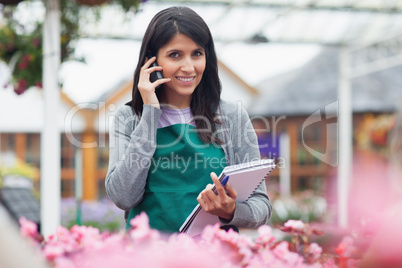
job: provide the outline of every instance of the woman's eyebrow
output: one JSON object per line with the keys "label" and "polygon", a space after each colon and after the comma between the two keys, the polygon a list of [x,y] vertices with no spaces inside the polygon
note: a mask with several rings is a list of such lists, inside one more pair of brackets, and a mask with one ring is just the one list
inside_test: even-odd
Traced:
{"label": "woman's eyebrow", "polygon": [[[166,51],[166,53],[179,52],[183,52],[183,50],[177,49],[169,49],[171,50]],[[201,47],[199,47],[193,50],[194,51],[205,51],[205,49]]]}

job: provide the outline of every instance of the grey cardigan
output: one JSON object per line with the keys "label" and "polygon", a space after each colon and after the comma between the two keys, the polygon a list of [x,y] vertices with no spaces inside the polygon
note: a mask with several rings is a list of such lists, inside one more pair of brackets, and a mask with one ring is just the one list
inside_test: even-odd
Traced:
{"label": "grey cardigan", "polygon": [[[110,146],[109,165],[105,183],[108,196],[122,210],[128,211],[141,202],[144,194],[148,173],[152,158],[156,148],[156,132],[161,110],[149,105],[144,105],[143,112],[140,120],[130,106],[124,105],[116,111],[114,122],[110,128]],[[225,141],[222,146],[229,165],[237,164],[254,160],[260,158],[257,138],[247,112],[241,106],[221,101],[218,113],[221,124],[216,124],[216,133],[221,140]],[[271,216],[272,206],[266,191],[266,187],[263,182],[253,195],[245,202],[237,202],[233,219],[229,221],[221,219],[222,223],[236,226],[240,228],[254,228],[267,223]]]}

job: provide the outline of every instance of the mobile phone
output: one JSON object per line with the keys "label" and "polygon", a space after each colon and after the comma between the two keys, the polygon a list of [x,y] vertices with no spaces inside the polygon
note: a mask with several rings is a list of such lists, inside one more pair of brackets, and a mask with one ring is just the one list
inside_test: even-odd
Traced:
{"label": "mobile phone", "polygon": [[[150,74],[150,80],[151,82],[155,82],[156,80],[161,79],[163,78],[162,73],[161,71],[155,71]],[[158,66],[158,64],[156,60],[150,65],[149,69],[150,68],[153,67]],[[153,57],[153,56],[149,54],[148,56],[147,54],[147,58],[149,59]],[[159,86],[161,85],[157,86],[157,89],[161,87]]]}

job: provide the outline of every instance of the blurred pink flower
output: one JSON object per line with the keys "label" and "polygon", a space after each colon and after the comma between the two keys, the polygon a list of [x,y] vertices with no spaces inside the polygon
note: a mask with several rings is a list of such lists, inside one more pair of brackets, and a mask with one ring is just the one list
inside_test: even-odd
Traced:
{"label": "blurred pink flower", "polygon": [[33,44],[35,47],[39,47],[41,43],[41,39],[40,38],[36,38],[33,40]]}
{"label": "blurred pink flower", "polygon": [[38,234],[37,225],[33,222],[29,220],[28,221],[25,217],[21,217],[19,220],[20,226],[20,232],[23,237],[34,237]]}
{"label": "blurred pink flower", "polygon": [[316,243],[311,243],[309,246],[309,252],[315,260],[316,259],[320,257],[322,252],[322,248]]}
{"label": "blurred pink flower", "polygon": [[298,231],[302,231],[305,226],[305,224],[300,220],[289,220],[283,225],[286,227],[292,228],[293,230]]}
{"label": "blurred pink flower", "polygon": [[271,245],[274,241],[275,243],[276,238],[273,236],[271,227],[267,225],[263,225],[258,228],[258,233],[259,235],[257,239],[256,238],[256,243],[261,244],[264,246],[269,245]]}
{"label": "blurred pink flower", "polygon": [[288,242],[284,241],[282,241],[274,248],[273,252],[277,258],[282,259],[284,259],[289,252],[288,247]]}
{"label": "blurred pink flower", "polygon": [[160,233],[157,231],[150,228],[149,223],[149,219],[146,213],[142,211],[142,213],[138,215],[134,218],[130,220],[130,224],[133,228],[129,231],[129,234],[133,241],[140,243],[142,242],[156,240],[160,238]]}
{"label": "blurred pink flower", "polygon": [[354,253],[356,249],[355,245],[354,247],[354,242],[352,238],[349,236],[347,236],[343,238],[336,249],[336,253],[341,256],[343,257],[350,258]]}
{"label": "blurred pink flower", "polygon": [[77,268],[73,261],[69,258],[65,257],[60,257],[54,260],[55,268]]}
{"label": "blurred pink flower", "polygon": [[65,251],[62,245],[54,244],[47,244],[43,249],[43,253],[46,258],[50,261],[52,261],[56,258],[61,256],[64,255]]}
{"label": "blurred pink flower", "polygon": [[[323,267],[332,268],[336,267],[335,262],[330,258],[326,260],[318,260],[322,253],[321,247],[317,243],[305,244],[305,248],[309,255],[304,256],[290,250],[291,243],[284,241],[277,242],[272,233],[272,228],[268,226],[261,226],[258,230],[258,237],[253,241],[250,236],[237,233],[232,230],[227,231],[220,229],[219,224],[205,227],[201,237],[196,239],[184,234],[175,233],[168,236],[150,228],[148,216],[143,212],[129,222],[134,227],[128,232],[122,231],[118,233],[100,233],[99,229],[89,226],[74,226],[69,230],[64,227],[57,228],[56,232],[43,242],[40,248],[42,254],[53,268],[102,268],[117,267],[121,268],[142,267],[158,267],[171,268],[190,267],[195,268],[214,267],[237,268],[265,267],[302,268],[306,267],[313,268]],[[22,219],[21,230],[29,240],[37,232],[35,224]],[[353,247],[353,240],[345,238],[342,244],[342,249]],[[288,228],[298,227],[301,223],[297,223]],[[348,252],[343,249],[342,254]],[[316,258],[309,258],[310,254]]]}
{"label": "blurred pink flower", "polygon": [[18,81],[16,85],[14,85],[14,91],[17,95],[21,95],[22,94],[26,91],[28,84],[26,80],[22,79]]}

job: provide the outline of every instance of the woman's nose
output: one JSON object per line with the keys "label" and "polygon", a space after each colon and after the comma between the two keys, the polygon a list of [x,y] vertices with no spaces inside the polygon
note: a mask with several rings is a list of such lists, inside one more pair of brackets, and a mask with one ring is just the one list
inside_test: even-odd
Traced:
{"label": "woman's nose", "polygon": [[183,59],[182,63],[181,70],[185,72],[190,72],[194,71],[194,64],[192,59],[190,58],[192,57],[187,57]]}

